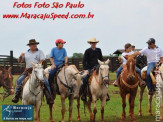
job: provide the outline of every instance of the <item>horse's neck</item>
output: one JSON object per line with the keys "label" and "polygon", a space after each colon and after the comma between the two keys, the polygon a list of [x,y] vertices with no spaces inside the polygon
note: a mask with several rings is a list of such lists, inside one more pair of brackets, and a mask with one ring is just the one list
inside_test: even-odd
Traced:
{"label": "horse's neck", "polygon": [[103,78],[102,80],[102,76],[100,70],[99,71],[99,72],[97,76],[98,82],[102,82]]}
{"label": "horse's neck", "polygon": [[29,80],[31,89],[32,88],[36,88],[37,84],[37,80],[36,82],[37,79],[34,72],[32,70],[32,74],[30,79]]}

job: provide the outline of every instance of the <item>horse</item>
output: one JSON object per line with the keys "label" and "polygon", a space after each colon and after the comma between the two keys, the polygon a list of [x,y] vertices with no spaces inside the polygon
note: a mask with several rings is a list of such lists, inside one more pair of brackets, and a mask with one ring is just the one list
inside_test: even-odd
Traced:
{"label": "horse", "polygon": [[[57,82],[59,90],[59,91],[61,98],[62,109],[61,111],[62,115],[61,122],[64,122],[64,115],[66,110],[65,107],[65,99],[68,98],[69,100],[69,122],[72,122],[72,114],[73,104],[73,100],[78,98],[79,96],[79,91],[82,84],[82,83],[81,79],[86,76],[85,75],[81,75],[79,71],[78,70],[75,65],[70,65],[68,66],[64,66],[58,74],[57,77]],[[50,120],[51,122],[54,121],[53,118],[52,113],[52,109],[53,105],[51,104],[49,104],[50,114]]]}
{"label": "horse", "polygon": [[[86,101],[87,106],[89,111],[90,117],[90,121],[95,121],[97,111],[96,104],[97,100],[100,99],[101,101],[101,121],[104,122],[104,107],[105,105],[108,92],[109,73],[109,65],[108,65],[110,61],[109,58],[107,61],[103,62],[99,60],[98,59],[99,66],[100,67],[93,71],[93,72],[89,79],[89,89],[90,95],[87,97],[89,97],[88,101]],[[80,104],[78,99],[77,103],[78,101],[77,105],[78,109],[78,120],[80,120],[79,106]],[[92,101],[94,105],[93,113],[92,114],[91,105]]]}
{"label": "horse", "polygon": [[126,106],[126,97],[128,101],[129,99],[129,114],[131,118],[132,122],[136,122],[134,115],[134,103],[137,92],[139,82],[138,81],[138,77],[136,71],[136,62],[133,56],[129,56],[126,64],[123,69],[123,70],[120,75],[120,87],[119,85],[120,91],[120,95],[122,99],[122,106],[123,110],[122,114],[121,119],[122,122],[125,120],[126,116],[125,108]]}
{"label": "horse", "polygon": [[[163,96],[163,64],[162,64],[159,69],[158,71],[155,71],[156,75],[156,94],[157,92],[156,97],[156,101],[159,97],[160,101],[159,99],[160,105],[160,115],[159,119],[162,120],[163,120],[163,116],[162,113],[163,115],[163,109],[162,111],[163,107],[163,100],[162,102]],[[141,116],[142,116],[142,111],[141,104],[143,99],[143,95],[146,85],[142,87],[141,87],[140,91],[139,100],[139,111],[138,115]],[[153,115],[152,110],[152,101],[153,95],[148,95],[148,103],[149,103],[148,105],[149,109],[148,107],[149,115],[151,116]],[[142,69],[142,73],[144,76],[145,74],[144,79],[145,81],[146,79],[146,75],[147,74],[143,73],[143,71],[146,71],[147,70],[147,66]]]}
{"label": "horse", "polygon": [[12,68],[10,67],[9,66],[8,70],[6,70],[0,67],[0,88],[2,86],[3,87],[5,91],[2,93],[1,92],[0,94],[2,94],[3,98],[3,100],[10,95],[13,95],[14,93],[13,81],[13,77],[11,73]]}
{"label": "horse", "polygon": [[22,96],[22,104],[25,105],[33,105],[35,110],[35,118],[34,116],[35,121],[39,122],[40,120],[40,108],[42,103],[43,95],[44,79],[44,70],[42,66],[42,64],[36,64],[32,63],[33,68],[32,73],[29,78],[28,80],[24,86]]}

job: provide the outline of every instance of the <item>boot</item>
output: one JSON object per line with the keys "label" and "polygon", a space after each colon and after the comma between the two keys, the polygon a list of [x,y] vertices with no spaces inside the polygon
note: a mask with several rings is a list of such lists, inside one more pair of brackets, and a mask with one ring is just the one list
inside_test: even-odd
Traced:
{"label": "boot", "polygon": [[112,84],[116,87],[120,86],[119,85],[119,82],[120,76],[115,80],[116,81]]}
{"label": "boot", "polygon": [[18,102],[21,95],[22,89],[22,85],[18,85],[20,86],[17,86],[17,90],[18,89],[15,94],[14,99],[13,97],[12,102],[17,103]]}
{"label": "boot", "polygon": [[45,97],[46,95],[47,104],[54,104],[54,101],[53,96],[52,98],[47,88],[46,87],[45,85],[44,91]]}
{"label": "boot", "polygon": [[84,88],[83,93],[81,97],[82,102],[83,101],[87,101],[87,89],[85,89]]}

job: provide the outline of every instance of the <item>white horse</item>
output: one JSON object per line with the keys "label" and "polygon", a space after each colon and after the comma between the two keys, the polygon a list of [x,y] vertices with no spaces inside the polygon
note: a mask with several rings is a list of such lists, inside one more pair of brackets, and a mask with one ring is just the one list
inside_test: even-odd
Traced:
{"label": "white horse", "polygon": [[[109,65],[108,65],[110,61],[109,59],[105,62],[100,62],[102,61],[98,60],[99,65],[100,65],[98,70],[97,68],[97,70],[93,72],[92,76],[90,76],[91,80],[90,79],[89,87],[91,95],[90,97],[89,95],[88,106],[88,107],[90,115],[90,119],[91,121],[95,121],[95,117],[97,112],[96,106],[96,102],[99,98],[101,101],[101,122],[104,122],[104,107],[105,105],[108,92],[108,88],[109,74]],[[94,109],[92,114],[91,105],[92,101],[94,105]],[[94,116],[93,114],[94,112]]]}
{"label": "white horse", "polygon": [[[160,114],[159,119],[162,120],[163,120],[163,64],[162,64],[159,69],[157,73],[156,71],[157,76],[156,74],[156,83],[157,81],[156,86],[156,93],[155,91],[156,95],[156,101],[159,102],[159,106],[157,102],[157,109],[161,110],[160,111]],[[139,103],[139,116],[142,116],[142,111],[141,104],[143,97],[144,90],[146,86],[142,86],[140,90]],[[149,109],[149,115],[153,116],[151,115],[153,115],[152,110],[152,99],[153,95],[148,95],[148,99],[149,105],[148,103]],[[147,70],[147,67],[144,67],[142,70],[142,72]],[[157,115],[158,117],[158,114]]]}
{"label": "white horse", "polygon": [[35,121],[39,122],[40,120],[40,109],[42,102],[43,94],[44,78],[44,70],[41,64],[36,64],[32,63],[33,67],[33,70],[31,75],[24,87],[23,89],[22,100],[22,104],[25,105],[33,105],[35,110],[35,118],[34,116]]}
{"label": "white horse", "polygon": [[[79,97],[79,93],[82,83],[81,79],[84,77],[85,77],[85,75],[81,75],[79,71],[78,70],[75,65],[70,65],[68,66],[64,66],[60,72],[59,73],[57,77],[57,83],[58,85],[61,98],[62,110],[61,109],[62,117],[61,122],[64,122],[64,115],[66,110],[65,105],[65,99],[68,98],[69,100],[69,120],[67,121],[72,122],[72,115],[73,103],[73,99],[77,99]],[[52,109],[52,105],[49,105],[50,111],[50,121],[53,122]]]}

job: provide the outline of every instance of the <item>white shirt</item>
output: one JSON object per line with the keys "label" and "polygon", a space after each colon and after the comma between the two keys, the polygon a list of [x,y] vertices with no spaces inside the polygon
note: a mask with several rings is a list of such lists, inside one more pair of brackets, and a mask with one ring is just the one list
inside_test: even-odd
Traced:
{"label": "white shirt", "polygon": [[160,61],[160,57],[163,57],[163,50],[161,48],[157,47],[153,49],[148,47],[145,48],[138,52],[140,52],[140,53],[145,55],[147,57],[147,61],[148,63],[155,62],[159,62]]}
{"label": "white shirt", "polygon": [[126,64],[127,61],[124,57],[127,55],[131,55],[135,53],[132,51],[128,53],[124,52],[123,52],[121,57],[122,59],[122,63],[123,65]]}

